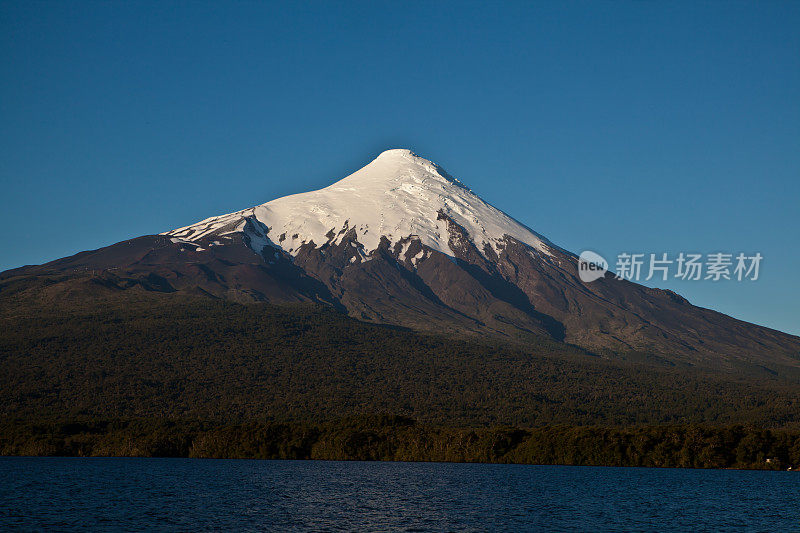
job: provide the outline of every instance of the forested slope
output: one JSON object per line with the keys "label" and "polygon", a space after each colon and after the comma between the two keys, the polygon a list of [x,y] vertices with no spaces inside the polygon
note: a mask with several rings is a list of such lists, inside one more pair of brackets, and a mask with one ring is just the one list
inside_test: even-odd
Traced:
{"label": "forested slope", "polygon": [[353,415],[383,413],[412,417],[426,423],[468,426],[566,424],[620,425],[686,423],[727,424],[740,423],[776,428],[800,421],[800,385],[765,371],[762,377],[741,377],[735,373],[713,373],[628,353],[602,357],[551,340],[531,338],[525,346],[421,334],[398,328],[362,323],[323,306],[305,305],[238,304],[213,299],[142,291],[125,291],[88,300],[38,301],[7,301],[0,314],[0,403],[3,417],[67,420],[138,417],[205,420],[229,423],[268,418],[318,422]]}

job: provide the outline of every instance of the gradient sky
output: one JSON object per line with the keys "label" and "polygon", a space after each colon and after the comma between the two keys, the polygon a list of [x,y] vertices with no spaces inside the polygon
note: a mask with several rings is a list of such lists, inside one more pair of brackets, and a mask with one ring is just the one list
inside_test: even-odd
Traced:
{"label": "gradient sky", "polygon": [[139,235],[156,233],[293,193],[319,188],[351,173],[386,148],[405,147],[439,163],[487,200],[568,250],[595,250],[614,262],[618,252],[761,252],[765,259],[757,282],[656,282],[647,284],[674,289],[698,305],[800,335],[800,2],[658,2],[426,3],[36,2],[0,2],[0,270],[49,260]]}

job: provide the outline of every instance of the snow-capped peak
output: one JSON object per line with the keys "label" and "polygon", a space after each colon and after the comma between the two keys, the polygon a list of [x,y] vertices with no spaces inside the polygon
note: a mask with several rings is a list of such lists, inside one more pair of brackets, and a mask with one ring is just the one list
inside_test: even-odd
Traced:
{"label": "snow-capped peak", "polygon": [[291,254],[296,254],[302,245],[313,242],[317,246],[343,238],[347,229],[355,230],[358,242],[362,244],[366,253],[374,252],[383,236],[393,243],[408,237],[419,239],[422,244],[451,256],[455,255],[449,245],[450,233],[443,215],[464,228],[479,251],[483,253],[487,245],[497,251],[507,235],[549,255],[549,242],[512,218],[485,202],[436,164],[405,149],[386,150],[363,168],[323,189],[284,197],[238,212],[208,219],[193,225],[170,231],[166,235],[192,241],[205,237],[245,230],[247,219],[254,218],[267,228],[268,234],[251,242],[251,246],[276,245]]}

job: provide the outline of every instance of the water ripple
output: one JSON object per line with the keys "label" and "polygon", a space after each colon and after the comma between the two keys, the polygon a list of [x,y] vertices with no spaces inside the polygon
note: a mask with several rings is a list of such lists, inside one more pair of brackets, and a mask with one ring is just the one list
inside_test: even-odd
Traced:
{"label": "water ripple", "polygon": [[800,530],[800,473],[772,472],[467,464],[150,459],[0,458],[0,529],[23,530],[169,531],[198,530],[289,531],[520,531],[524,530],[623,531],[685,531]]}

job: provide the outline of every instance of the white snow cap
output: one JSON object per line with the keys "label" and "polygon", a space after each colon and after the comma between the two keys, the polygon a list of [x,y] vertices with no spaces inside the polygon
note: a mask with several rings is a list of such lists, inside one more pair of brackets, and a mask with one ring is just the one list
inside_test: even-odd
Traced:
{"label": "white snow cap", "polygon": [[446,221],[437,219],[440,211],[466,230],[479,251],[483,253],[487,244],[497,252],[506,234],[548,255],[550,242],[487,203],[437,165],[405,149],[391,149],[383,152],[369,164],[354,173],[323,189],[280,198],[246,210],[205,220],[194,225],[165,233],[191,241],[212,234],[243,230],[245,217],[252,216],[269,228],[269,244],[280,247],[291,254],[296,254],[301,244],[313,242],[317,247],[329,242],[331,230],[338,242],[346,233],[339,231],[346,226],[356,231],[358,241],[367,253],[375,251],[383,235],[392,243],[413,235],[430,248],[452,256]]}

